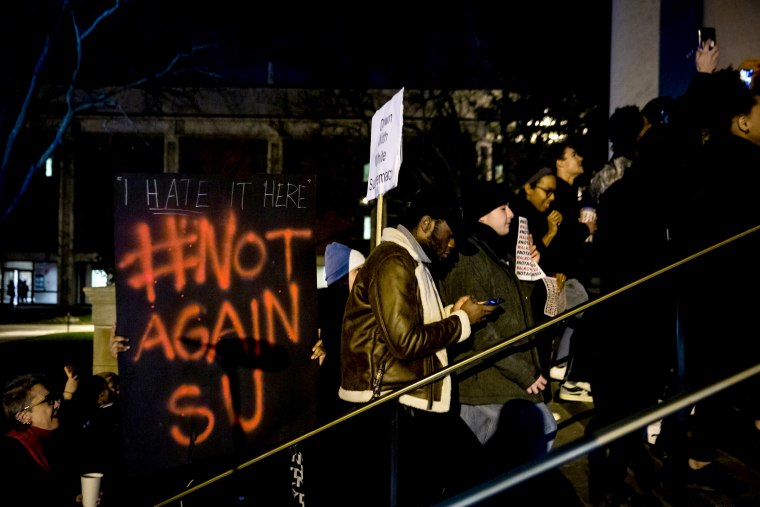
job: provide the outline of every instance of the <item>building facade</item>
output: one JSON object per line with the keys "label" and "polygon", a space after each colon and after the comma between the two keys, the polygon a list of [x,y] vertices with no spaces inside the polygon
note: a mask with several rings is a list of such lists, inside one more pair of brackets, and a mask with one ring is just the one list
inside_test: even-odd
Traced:
{"label": "building facade", "polygon": [[[99,90],[90,94],[111,97],[105,105],[94,106],[74,118],[62,142],[52,155],[46,175],[40,170],[15,213],[14,227],[4,234],[18,240],[3,244],[1,261],[5,304],[55,304],[67,306],[89,303],[83,288],[105,284],[113,264],[113,206],[113,177],[119,173],[162,173],[245,175],[253,173],[315,173],[318,183],[317,255],[329,241],[343,241],[369,251],[374,230],[372,204],[361,201],[366,194],[366,167],[369,156],[369,131],[373,113],[398,90],[343,91],[295,89],[242,89],[163,89]],[[459,90],[450,92],[432,91],[405,91],[403,183],[424,178],[455,184],[466,164],[493,178],[493,144],[499,142],[503,127],[496,119],[483,120],[484,112],[498,109],[502,91]],[[42,140],[58,127],[64,94],[29,126]],[[31,288],[25,301],[7,291],[8,283],[17,286],[23,281]],[[439,152],[442,160],[435,162],[422,153]],[[454,161],[447,159],[446,146],[459,157]]]}

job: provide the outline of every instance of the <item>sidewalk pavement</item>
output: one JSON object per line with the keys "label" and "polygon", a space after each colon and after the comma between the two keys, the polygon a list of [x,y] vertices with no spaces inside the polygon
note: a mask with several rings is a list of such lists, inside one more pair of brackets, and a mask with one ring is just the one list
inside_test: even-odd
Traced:
{"label": "sidewalk pavement", "polygon": [[89,307],[81,306],[66,308],[48,305],[28,304],[13,306],[6,304],[0,304],[0,343],[5,342],[59,333],[72,333],[93,332],[94,328],[91,322],[91,311]]}
{"label": "sidewalk pavement", "polygon": [[0,342],[12,341],[21,339],[59,333],[78,332],[93,332],[94,328],[93,324],[82,324],[41,323],[37,324],[4,324],[0,325]]}

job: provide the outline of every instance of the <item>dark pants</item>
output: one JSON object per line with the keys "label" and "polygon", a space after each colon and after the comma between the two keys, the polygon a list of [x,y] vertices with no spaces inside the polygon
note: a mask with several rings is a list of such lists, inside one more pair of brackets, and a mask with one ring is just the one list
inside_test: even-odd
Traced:
{"label": "dark pants", "polygon": [[[668,368],[671,364],[675,338],[672,332],[675,312],[670,312],[671,306],[663,303],[658,307],[649,307],[654,298],[626,294],[618,296],[613,304],[594,307],[584,312],[584,333],[591,346],[594,407],[594,413],[585,430],[588,435],[617,424],[624,418],[657,404],[665,389]],[[633,470],[637,482],[644,493],[655,488],[654,463],[648,451],[643,429],[610,443],[607,447],[589,453],[589,489],[594,501],[623,488],[628,466]]]}
{"label": "dark pants", "polygon": [[337,432],[331,439],[337,443],[320,459],[333,463],[328,471],[320,470],[319,475],[330,474],[329,483],[321,485],[309,500],[309,505],[327,506],[354,505],[386,507],[392,505],[415,507],[433,504],[470,484],[467,474],[472,470],[470,464],[478,442],[455,411],[442,414],[411,408],[393,401],[379,406],[336,426]]}

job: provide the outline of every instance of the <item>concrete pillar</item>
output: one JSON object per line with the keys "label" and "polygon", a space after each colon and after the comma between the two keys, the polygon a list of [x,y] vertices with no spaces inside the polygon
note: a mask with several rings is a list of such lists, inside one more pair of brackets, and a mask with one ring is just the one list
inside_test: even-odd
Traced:
{"label": "concrete pillar", "polygon": [[642,107],[650,100],[661,95],[677,97],[685,92],[696,71],[694,57],[697,44],[697,29],[701,26],[712,26],[716,28],[716,36],[720,50],[719,68],[732,67],[737,68],[744,59],[760,57],[760,0],[613,0],[611,25],[610,96],[609,113],[622,106],[633,104]]}
{"label": "concrete pillar", "polygon": [[697,42],[697,30],[702,23],[702,0],[613,0],[611,25],[610,96],[609,113],[622,106],[635,105],[642,107],[653,98],[660,96],[678,97],[684,93],[696,71],[694,59]]}
{"label": "concrete pillar", "polygon": [[85,287],[84,291],[92,306],[92,321],[94,326],[93,339],[93,374],[106,371],[118,372],[118,361],[110,354],[109,343],[111,327],[116,318],[115,286],[106,287]]}
{"label": "concrete pillar", "polygon": [[660,0],[613,0],[611,20],[610,63],[610,96],[609,113],[612,114],[617,107],[633,104],[641,106],[659,94],[660,5]]}
{"label": "concrete pillar", "polygon": [[476,164],[478,168],[478,172],[482,175],[484,175],[487,181],[496,180],[493,165],[493,142],[489,139],[482,139],[476,142],[476,148],[477,160]]}
{"label": "concrete pillar", "polygon": [[164,173],[179,173],[179,140],[174,130],[165,134],[164,139]]}
{"label": "concrete pillar", "polygon": [[272,174],[280,174],[283,170],[283,162],[282,157],[283,143],[282,138],[278,137],[279,138],[269,139],[268,143],[267,166],[267,173]]}
{"label": "concrete pillar", "polygon": [[58,235],[59,274],[58,279],[58,304],[65,308],[77,303],[74,258],[74,188],[75,184],[74,175],[74,161],[70,154],[63,150],[64,155],[57,165],[60,169],[59,188]]}

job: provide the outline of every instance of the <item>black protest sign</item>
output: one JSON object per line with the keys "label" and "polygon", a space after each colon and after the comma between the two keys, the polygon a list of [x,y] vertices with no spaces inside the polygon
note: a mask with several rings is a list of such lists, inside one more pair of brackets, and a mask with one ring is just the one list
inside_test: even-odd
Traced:
{"label": "black protest sign", "polygon": [[119,354],[119,369],[122,380],[122,408],[127,465],[131,471],[150,472],[201,461],[250,456],[276,446],[314,427],[318,365],[309,359],[316,334],[316,262],[313,236],[316,192],[314,176],[257,174],[245,181],[177,174],[120,174],[115,176],[115,224],[117,332],[130,340],[131,350]]}

